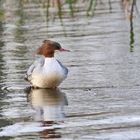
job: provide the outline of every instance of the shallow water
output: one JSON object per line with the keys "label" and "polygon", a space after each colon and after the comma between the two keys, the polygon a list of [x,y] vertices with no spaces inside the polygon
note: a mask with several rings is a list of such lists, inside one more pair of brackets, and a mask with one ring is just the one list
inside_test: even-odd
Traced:
{"label": "shallow water", "polygon": [[[125,19],[124,12],[119,0],[111,0],[111,9],[107,0],[98,3],[95,11],[94,16],[86,16],[86,12],[83,8],[83,4],[77,4],[78,10],[73,13],[73,17],[69,15],[68,5],[64,5],[62,19],[56,15],[54,8],[47,18],[46,11],[39,2],[26,1],[22,3],[16,0],[6,0],[1,3],[0,7],[4,13],[2,22],[0,22],[0,95],[0,139],[5,140],[34,140],[38,139],[42,140],[47,139],[74,140],[103,140],[107,139],[116,140],[140,139],[140,96],[139,92],[140,88],[140,82],[139,78],[140,72],[140,40],[139,42],[140,33],[139,20],[135,17],[134,24],[134,49],[130,47],[130,36],[129,21]],[[43,40],[49,38],[57,41],[72,52],[62,53],[57,52],[56,57],[69,68],[69,76],[61,85],[58,90],[34,90],[29,88],[30,84],[23,80],[28,67],[36,58],[33,51],[40,45]]]}

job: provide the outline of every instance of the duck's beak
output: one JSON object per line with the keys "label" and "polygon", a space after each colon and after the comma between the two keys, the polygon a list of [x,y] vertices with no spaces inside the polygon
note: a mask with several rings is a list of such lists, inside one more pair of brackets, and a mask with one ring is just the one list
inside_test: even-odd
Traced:
{"label": "duck's beak", "polygon": [[62,48],[60,48],[59,51],[65,51],[70,52],[70,50]]}

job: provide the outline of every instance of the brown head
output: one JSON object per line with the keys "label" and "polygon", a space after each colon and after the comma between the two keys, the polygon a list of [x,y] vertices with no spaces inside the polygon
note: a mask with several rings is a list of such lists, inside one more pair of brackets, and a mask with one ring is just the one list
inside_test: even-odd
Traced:
{"label": "brown head", "polygon": [[40,45],[42,46],[38,48],[36,52],[37,54],[42,55],[46,57],[54,57],[54,54],[56,50],[63,51],[68,51],[70,50],[63,49],[59,43],[54,41],[48,40],[44,40],[42,45]]}

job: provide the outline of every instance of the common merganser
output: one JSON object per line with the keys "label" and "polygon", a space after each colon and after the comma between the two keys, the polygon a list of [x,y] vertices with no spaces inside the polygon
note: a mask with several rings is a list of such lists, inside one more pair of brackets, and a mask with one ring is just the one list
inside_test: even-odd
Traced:
{"label": "common merganser", "polygon": [[37,60],[31,65],[27,71],[25,78],[26,80],[30,82],[33,88],[55,88],[60,85],[61,82],[65,79],[66,79],[68,73],[68,69],[59,62],[54,56],[54,54],[56,50],[63,51],[70,51],[61,47],[61,45],[57,42],[49,40],[44,40],[42,45],[36,51],[37,54],[39,55],[43,55],[44,57]]}

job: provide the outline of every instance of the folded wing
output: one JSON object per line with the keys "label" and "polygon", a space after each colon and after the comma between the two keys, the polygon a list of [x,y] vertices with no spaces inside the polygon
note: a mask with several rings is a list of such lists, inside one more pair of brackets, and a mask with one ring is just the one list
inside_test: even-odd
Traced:
{"label": "folded wing", "polygon": [[30,82],[31,82],[32,74],[36,68],[40,66],[40,67],[44,65],[45,59],[44,58],[40,58],[38,59],[31,65],[27,71],[27,72],[24,79]]}

